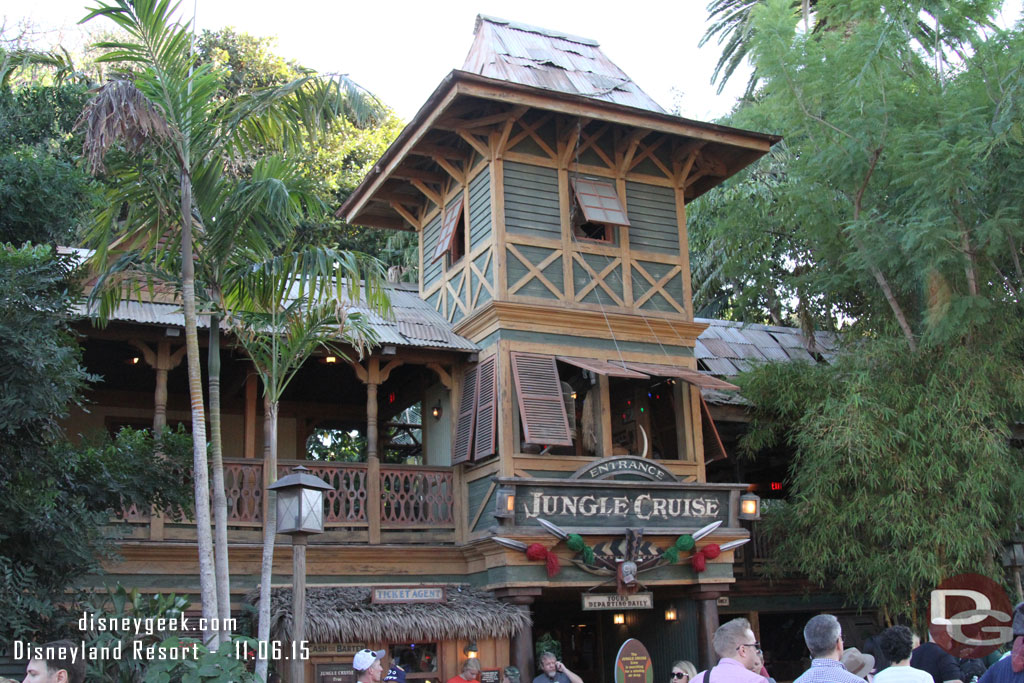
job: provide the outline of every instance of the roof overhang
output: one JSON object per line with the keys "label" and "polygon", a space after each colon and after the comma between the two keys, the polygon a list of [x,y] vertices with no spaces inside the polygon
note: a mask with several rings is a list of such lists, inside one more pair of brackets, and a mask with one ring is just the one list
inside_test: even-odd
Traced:
{"label": "roof overhang", "polygon": [[444,121],[456,103],[473,99],[522,108],[537,109],[587,120],[595,120],[685,138],[696,148],[706,147],[710,153],[729,158],[714,175],[706,175],[688,190],[688,199],[699,196],[748,165],[767,152],[771,146],[781,140],[781,136],[743,130],[599,100],[580,95],[528,86],[457,70],[449,73],[338,211],[338,215],[353,224],[395,229],[411,229],[414,225],[399,210],[371,211],[371,202],[388,204],[393,208],[404,197],[384,185],[393,179],[419,175],[429,176],[429,171],[414,168],[406,163],[418,146],[427,145],[426,137]]}

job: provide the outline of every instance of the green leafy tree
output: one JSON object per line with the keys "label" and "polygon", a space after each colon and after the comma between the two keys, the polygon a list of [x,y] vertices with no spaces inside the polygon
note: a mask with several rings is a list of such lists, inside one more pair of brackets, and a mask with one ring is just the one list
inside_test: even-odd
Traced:
{"label": "green leafy tree", "polygon": [[[91,99],[83,115],[87,162],[94,173],[106,173],[107,190],[104,209],[96,215],[88,238],[96,249],[95,264],[101,272],[109,265],[108,247],[115,242],[137,252],[140,259],[160,271],[176,260],[180,265],[180,293],[184,311],[187,367],[192,413],[194,453],[193,471],[202,607],[208,620],[218,617],[218,603],[227,604],[227,595],[218,596],[211,522],[206,428],[198,346],[195,247],[206,233],[204,207],[196,202],[200,183],[213,181],[260,155],[298,148],[316,134],[323,125],[362,101],[353,85],[346,80],[307,76],[283,85],[225,99],[218,96],[223,86],[216,70],[210,64],[199,64],[191,48],[192,32],[170,19],[176,7],[153,0],[117,0],[99,3],[86,18],[106,17],[129,36],[123,40],[100,43],[97,47],[109,51],[96,61],[130,66],[133,72],[124,79],[109,81]],[[211,633],[205,636],[209,642],[224,635]]]}
{"label": "green leafy tree", "polygon": [[[1020,184],[1024,163],[1020,118],[1024,80],[1021,33],[989,31],[993,2],[915,3],[904,4],[817,2],[814,31],[799,31],[802,18],[789,0],[765,0],[753,8],[749,48],[763,86],[728,121],[736,126],[784,133],[786,142],[734,181],[702,198],[691,213],[699,302],[722,305],[737,319],[784,321],[811,328],[843,326],[845,346],[835,365],[767,366],[740,380],[757,413],[744,447],[751,453],[782,442],[792,447],[790,503],[770,516],[776,570],[796,570],[841,588],[851,600],[880,607],[891,617],[919,618],[925,594],[943,577],[968,569],[997,576],[997,547],[1022,520],[1019,476],[1024,460],[1009,431],[1021,421],[1020,382],[1024,375],[1020,300],[1024,202]],[[922,32],[921,16],[928,18],[933,33]]]}

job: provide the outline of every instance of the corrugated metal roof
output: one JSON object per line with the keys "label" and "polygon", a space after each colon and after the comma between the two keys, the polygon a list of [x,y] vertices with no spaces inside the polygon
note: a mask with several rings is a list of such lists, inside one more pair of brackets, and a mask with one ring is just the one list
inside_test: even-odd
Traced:
{"label": "corrugated metal roof", "polygon": [[661,113],[666,111],[646,94],[618,67],[605,56],[596,41],[484,15],[477,15],[475,39],[462,69],[488,77],[571,94],[576,94]]}
{"label": "corrugated metal roof", "polygon": [[[390,291],[393,318],[387,319],[359,305],[350,306],[349,311],[362,313],[369,321],[372,328],[377,332],[380,344],[413,347],[475,352],[481,349],[475,344],[451,331],[451,325],[414,291],[397,286]],[[180,306],[176,304],[129,301],[122,301],[111,317],[111,321],[123,321],[171,327],[184,327],[184,318]],[[91,313],[84,304],[78,307],[77,314],[88,317]],[[210,325],[208,317],[200,316],[198,322],[199,327],[206,328]]]}
{"label": "corrugated metal roof", "polygon": [[[805,339],[798,329],[778,326],[758,325],[745,325],[737,322],[697,318],[696,322],[707,324],[708,328],[702,333],[696,343],[695,354],[709,374],[726,378],[732,377],[755,366],[759,362],[815,362],[815,357],[808,351]],[[815,332],[815,343],[819,356],[825,362],[832,362],[835,356],[836,335],[826,332]],[[708,402],[722,404],[745,404],[744,399],[739,394],[704,390],[703,395]]]}

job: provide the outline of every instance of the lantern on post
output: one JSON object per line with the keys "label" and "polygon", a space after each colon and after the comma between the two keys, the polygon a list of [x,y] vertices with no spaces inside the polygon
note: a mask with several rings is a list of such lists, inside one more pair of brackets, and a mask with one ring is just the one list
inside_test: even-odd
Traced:
{"label": "lantern on post", "polygon": [[760,519],[760,497],[750,491],[740,496],[739,502],[740,506],[739,515],[739,519],[747,521],[755,521]]}
{"label": "lantern on post", "polygon": [[299,465],[290,473],[267,487],[276,491],[277,532],[291,536],[293,551],[293,593],[292,610],[293,614],[291,680],[304,681],[304,662],[299,656],[305,636],[305,622],[306,546],[308,535],[322,533],[324,529],[323,498],[325,490],[332,490],[331,486],[318,477],[309,473],[308,468]]}

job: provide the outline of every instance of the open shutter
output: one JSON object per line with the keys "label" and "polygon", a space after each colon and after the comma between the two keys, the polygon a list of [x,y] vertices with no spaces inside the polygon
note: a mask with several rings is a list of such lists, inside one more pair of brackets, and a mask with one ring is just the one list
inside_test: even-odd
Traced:
{"label": "open shutter", "polygon": [[438,241],[431,262],[436,261],[449,251],[462,212],[463,200],[463,195],[461,192],[446,209]]}
{"label": "open shutter", "polygon": [[496,356],[490,356],[478,364],[477,401],[474,452],[471,459],[479,459],[494,454],[496,450],[497,387],[496,376]]}
{"label": "open shutter", "polygon": [[572,440],[554,356],[512,352],[511,357],[521,419],[526,441],[533,444],[571,446]]}
{"label": "open shutter", "polygon": [[626,226],[630,225],[626,212],[620,201],[613,182],[608,181],[591,179],[573,178],[572,183],[575,196],[583,213],[585,220],[600,223]]}
{"label": "open shutter", "polygon": [[452,456],[452,465],[467,461],[470,457],[473,440],[474,422],[477,391],[477,366],[475,365],[467,369],[463,377],[459,407],[455,428],[455,441]]}
{"label": "open shutter", "polygon": [[704,446],[704,458],[705,464],[719,460],[723,460],[728,458],[719,434],[715,425],[711,417],[709,409],[703,397],[704,396],[700,396],[702,437]]}

